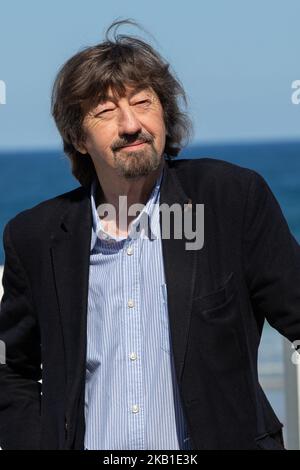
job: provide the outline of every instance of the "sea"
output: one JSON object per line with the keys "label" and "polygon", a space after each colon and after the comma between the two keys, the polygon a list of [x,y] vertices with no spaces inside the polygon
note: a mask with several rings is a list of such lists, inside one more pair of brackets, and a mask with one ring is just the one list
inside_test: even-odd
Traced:
{"label": "sea", "polygon": [[[248,168],[254,169],[266,179],[281,207],[291,231],[300,244],[300,140],[293,141],[273,141],[218,143],[192,145],[182,150],[177,158],[199,158],[208,157],[224,160]],[[1,234],[6,223],[19,212],[50,198],[79,186],[77,180],[72,176],[69,160],[60,149],[46,150],[0,152],[0,186],[1,190],[0,207],[0,230]],[[284,384],[283,338],[266,322],[260,347],[258,368],[260,381],[270,402],[282,423],[286,425],[286,409]],[[4,255],[2,243],[0,249],[0,265],[4,264]]]}

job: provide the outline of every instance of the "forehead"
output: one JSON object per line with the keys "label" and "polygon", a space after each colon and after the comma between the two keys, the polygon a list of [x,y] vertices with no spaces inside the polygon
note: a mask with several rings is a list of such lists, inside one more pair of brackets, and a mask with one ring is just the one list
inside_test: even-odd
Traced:
{"label": "forehead", "polygon": [[140,84],[132,85],[124,84],[121,89],[121,87],[108,86],[106,90],[102,93],[101,94],[98,102],[100,103],[111,99],[116,100],[120,99],[121,97],[125,97],[129,98],[140,92],[144,91],[149,93],[154,94],[154,90],[149,86],[144,84]]}
{"label": "forehead", "polygon": [[138,83],[136,84],[126,84],[121,83],[121,84],[112,85],[108,85],[95,95],[81,104],[81,107],[83,119],[87,116],[94,110],[98,107],[110,101],[117,103],[119,99],[125,96],[129,99],[134,96],[140,92],[144,92],[147,93],[152,101],[156,103],[160,103],[160,99],[155,91],[150,85]]}

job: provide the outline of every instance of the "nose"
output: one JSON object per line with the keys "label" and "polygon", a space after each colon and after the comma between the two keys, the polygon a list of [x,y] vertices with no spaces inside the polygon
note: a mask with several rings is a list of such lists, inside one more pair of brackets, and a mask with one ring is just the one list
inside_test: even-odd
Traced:
{"label": "nose", "polygon": [[139,120],[134,112],[129,105],[128,106],[124,106],[120,108],[119,121],[119,133],[120,135],[125,134],[134,134],[140,132],[142,128],[141,124]]}

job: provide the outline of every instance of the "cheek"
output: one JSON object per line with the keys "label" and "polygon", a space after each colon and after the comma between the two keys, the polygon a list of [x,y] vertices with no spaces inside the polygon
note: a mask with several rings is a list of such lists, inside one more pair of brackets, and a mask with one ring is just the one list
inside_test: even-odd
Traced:
{"label": "cheek", "polygon": [[165,138],[166,132],[166,128],[164,118],[162,114],[160,112],[159,119],[158,117],[157,121],[159,124],[159,134],[161,139],[163,140]]}
{"label": "cheek", "polygon": [[110,133],[106,132],[98,126],[95,125],[94,127],[89,129],[87,133],[87,137],[86,142],[87,148],[90,148],[90,150],[95,152],[104,151],[108,151],[112,150],[110,148],[113,142],[113,136],[110,135]]}
{"label": "cheek", "polygon": [[157,127],[156,132],[157,139],[158,143],[163,147],[166,139],[166,129],[164,123],[165,122],[161,122],[159,126]]}

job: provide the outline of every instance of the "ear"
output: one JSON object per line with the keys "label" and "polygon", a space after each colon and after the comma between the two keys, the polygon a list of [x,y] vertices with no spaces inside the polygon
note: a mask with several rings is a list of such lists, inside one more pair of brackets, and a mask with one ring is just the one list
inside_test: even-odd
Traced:
{"label": "ear", "polygon": [[87,154],[88,153],[84,145],[82,144],[76,144],[78,145],[74,145],[77,151],[83,154]]}

